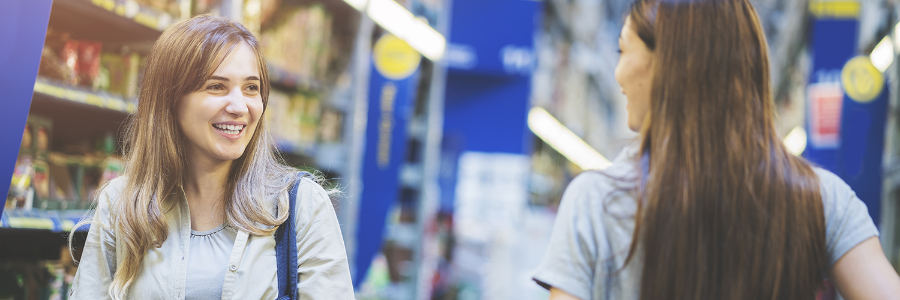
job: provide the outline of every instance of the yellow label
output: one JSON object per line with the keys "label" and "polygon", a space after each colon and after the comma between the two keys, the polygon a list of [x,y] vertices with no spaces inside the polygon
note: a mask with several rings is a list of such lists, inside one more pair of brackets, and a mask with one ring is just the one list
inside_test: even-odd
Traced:
{"label": "yellow label", "polygon": [[84,103],[86,103],[86,99],[88,94],[77,90],[66,89],[64,98],[73,101]]}
{"label": "yellow label", "polygon": [[20,217],[9,217],[9,223],[10,227],[15,228],[43,229],[51,230],[54,226],[52,220],[44,218]]}
{"label": "yellow label", "polygon": [[107,10],[112,11],[115,6],[115,1],[113,0],[92,0],[92,3]]}
{"label": "yellow label", "polygon": [[421,59],[421,55],[404,41],[391,34],[385,34],[377,41],[373,51],[373,58],[375,66],[379,73],[388,79],[397,80],[403,79],[413,74],[418,67]]}
{"label": "yellow label", "polygon": [[36,81],[34,88],[34,92],[40,93],[48,95],[59,98],[64,98],[66,94],[66,89],[61,87],[55,86],[44,82]]}
{"label": "yellow label", "polygon": [[156,17],[145,13],[139,12],[134,16],[134,20],[135,22],[154,29],[158,29],[159,23]]}
{"label": "yellow label", "polygon": [[107,108],[108,108],[119,111],[126,111],[127,108],[125,103],[120,99],[116,98],[108,98],[107,104]]}
{"label": "yellow label", "polygon": [[85,101],[88,104],[94,105],[100,107],[104,107],[106,106],[103,97],[100,96],[95,94],[87,94]]}
{"label": "yellow label", "polygon": [[69,220],[62,220],[61,223],[62,230],[66,232],[70,232],[74,226],[75,224],[73,221]]}
{"label": "yellow label", "polygon": [[858,1],[838,0],[834,1],[822,0],[814,0],[810,2],[810,12],[818,18],[857,19],[860,14],[860,4]]}
{"label": "yellow label", "polygon": [[846,94],[853,100],[862,103],[867,103],[872,101],[881,94],[884,84],[884,79],[881,73],[871,62],[870,58],[864,55],[860,55],[853,58],[846,63],[841,72],[841,79],[842,87]]}

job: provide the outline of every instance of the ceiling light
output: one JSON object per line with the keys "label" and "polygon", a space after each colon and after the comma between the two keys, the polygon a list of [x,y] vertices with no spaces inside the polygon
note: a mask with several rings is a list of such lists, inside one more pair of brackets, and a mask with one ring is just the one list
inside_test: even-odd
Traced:
{"label": "ceiling light", "polygon": [[612,163],[584,141],[563,125],[545,110],[539,107],[533,107],[529,113],[528,118],[528,125],[532,132],[557,151],[573,163],[583,170],[598,169],[604,169],[610,166]]}

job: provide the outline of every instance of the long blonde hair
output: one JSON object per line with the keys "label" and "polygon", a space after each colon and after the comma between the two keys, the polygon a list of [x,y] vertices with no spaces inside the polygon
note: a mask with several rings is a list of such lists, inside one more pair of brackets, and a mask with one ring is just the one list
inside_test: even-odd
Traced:
{"label": "long blonde hair", "polygon": [[[233,163],[227,179],[225,200],[226,222],[253,235],[271,235],[288,216],[288,210],[279,209],[276,217],[271,212],[271,204],[265,201],[287,190],[292,183],[296,169],[284,165],[274,151],[274,141],[268,132],[265,115],[270,87],[265,60],[260,51],[258,40],[243,25],[222,17],[202,15],[181,22],[166,30],[155,43],[147,59],[136,112],[128,121],[126,129],[124,177],[126,181],[125,187],[118,199],[111,199],[114,206],[109,209],[117,216],[112,224],[116,230],[124,256],[116,267],[108,293],[115,299],[123,299],[140,270],[145,253],[152,247],[160,248],[167,238],[169,230],[165,215],[166,209],[174,206],[181,198],[172,196],[180,193],[186,167],[185,150],[185,138],[178,128],[175,111],[179,100],[188,94],[201,89],[203,84],[213,73],[226,55],[240,43],[246,43],[254,50],[259,65],[260,87],[264,109],[262,118],[242,156]],[[280,197],[278,207],[288,206],[286,197]]]}

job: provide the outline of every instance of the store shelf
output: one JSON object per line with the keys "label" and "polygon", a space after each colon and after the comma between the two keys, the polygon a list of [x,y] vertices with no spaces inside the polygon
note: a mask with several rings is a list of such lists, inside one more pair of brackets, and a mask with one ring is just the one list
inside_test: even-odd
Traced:
{"label": "store shelf", "polygon": [[132,111],[136,109],[134,104],[117,96],[101,92],[93,92],[85,88],[68,86],[39,77],[35,83],[35,89],[31,103],[29,114],[51,119],[53,123],[53,129],[51,145],[67,145],[81,143],[86,140],[95,140],[109,134],[113,134],[120,140],[122,126]]}
{"label": "store shelf", "polygon": [[172,15],[143,6],[132,0],[55,0],[52,5],[50,21],[50,27],[63,29],[72,33],[75,38],[103,41],[125,42],[144,41],[152,41],[159,37],[162,31],[172,25],[175,20]]}
{"label": "store shelf", "polygon": [[[25,229],[46,230],[63,233],[68,232],[85,216],[88,211],[81,210],[48,211],[36,209],[27,210],[21,209],[5,209],[0,220],[0,227],[5,228]],[[78,231],[89,231],[90,224],[81,227]]]}
{"label": "store shelf", "polygon": [[288,71],[283,68],[273,64],[267,64],[269,79],[273,86],[289,90],[300,90],[314,92],[322,92],[325,85],[316,79],[296,74]]}
{"label": "store shelf", "polygon": [[55,98],[64,101],[69,101],[87,105],[102,109],[110,110],[128,114],[133,113],[136,108],[133,102],[125,100],[121,97],[103,92],[94,92],[85,88],[68,86],[42,78],[38,78],[35,82],[34,93]]}

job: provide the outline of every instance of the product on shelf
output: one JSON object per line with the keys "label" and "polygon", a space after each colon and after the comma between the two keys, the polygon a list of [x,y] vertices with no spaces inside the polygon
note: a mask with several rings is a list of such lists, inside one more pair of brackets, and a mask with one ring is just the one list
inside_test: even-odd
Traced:
{"label": "product on shelf", "polygon": [[324,142],[337,142],[341,140],[343,129],[343,114],[337,110],[329,108],[323,110],[321,120],[319,123],[320,128],[319,133],[320,140]]}
{"label": "product on shelf", "polygon": [[319,98],[311,96],[300,94],[289,95],[278,91],[272,91],[270,94],[267,112],[269,113],[269,123],[272,128],[273,133],[281,144],[290,147],[307,147],[317,142],[320,129],[319,117],[321,113],[320,102]]}
{"label": "product on shelf", "polygon": [[74,280],[74,274],[77,270],[67,248],[65,246],[60,249],[61,256],[59,260],[13,261],[0,262],[0,299],[37,299],[56,300],[67,299],[68,293]]}
{"label": "product on shelf", "polygon": [[220,4],[222,0],[194,0],[193,3],[193,8],[192,13],[193,15],[206,14],[218,14]]}
{"label": "product on shelf", "polygon": [[71,86],[84,86],[96,91],[106,91],[120,95],[127,99],[132,99],[136,97],[140,71],[142,64],[142,57],[126,47],[111,49],[104,49],[103,44],[97,41],[81,40],[72,39],[68,33],[60,31],[51,27],[48,31],[38,73],[40,77],[56,80]]}
{"label": "product on shelf", "polygon": [[[330,49],[332,16],[320,5],[310,6],[288,6],[278,11],[277,15],[273,17],[272,25],[268,28],[264,27],[260,38],[264,54],[269,61],[278,67],[299,76],[310,78],[321,78],[325,76],[330,58]],[[263,5],[265,11],[267,6]]]}
{"label": "product on shelf", "polygon": [[[149,7],[159,11],[163,12],[172,16],[180,16],[180,2],[184,0],[136,0],[134,1],[146,7]],[[197,1],[200,2],[206,2],[204,1]]]}
{"label": "product on shelf", "polygon": [[31,189],[31,181],[33,177],[33,162],[31,154],[20,154],[16,162],[8,195],[5,207],[10,208],[21,208],[25,207],[26,202],[30,202],[33,195],[33,189]]}
{"label": "product on shelf", "polygon": [[94,41],[77,41],[78,49],[78,61],[76,65],[76,73],[78,76],[78,83],[82,85],[92,87],[96,89],[100,75],[100,57],[102,50],[102,43]]}
{"label": "product on shelf", "polygon": [[124,49],[121,53],[106,52],[101,55],[100,60],[101,67],[106,70],[108,77],[108,84],[106,88],[109,92],[119,94],[129,99],[137,97],[138,76],[141,62],[141,58],[138,54]]}

